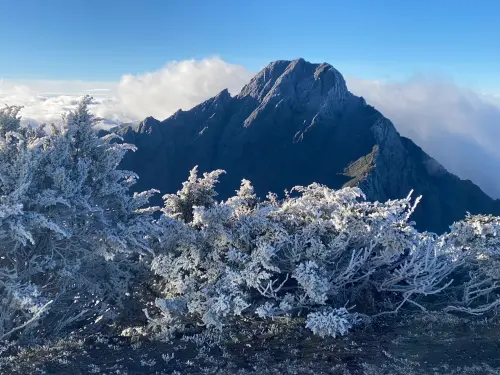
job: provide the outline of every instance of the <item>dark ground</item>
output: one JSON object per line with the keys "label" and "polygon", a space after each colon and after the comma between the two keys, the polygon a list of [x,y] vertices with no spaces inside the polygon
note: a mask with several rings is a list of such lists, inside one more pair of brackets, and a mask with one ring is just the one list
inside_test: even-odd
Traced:
{"label": "dark ground", "polygon": [[[366,375],[393,374],[479,375],[500,374],[500,319],[496,318],[492,320],[445,318],[430,315],[425,317],[401,319],[359,328],[346,337],[324,339],[312,335],[299,320],[274,322],[241,321],[235,324],[232,335],[219,336],[207,331],[175,339],[170,343],[148,340],[142,337],[90,335],[84,337],[77,335],[45,345],[28,348],[13,344],[0,348],[0,373],[16,375],[43,374],[220,374],[255,375],[280,374],[337,374]],[[209,346],[218,336],[221,340],[219,345]]]}

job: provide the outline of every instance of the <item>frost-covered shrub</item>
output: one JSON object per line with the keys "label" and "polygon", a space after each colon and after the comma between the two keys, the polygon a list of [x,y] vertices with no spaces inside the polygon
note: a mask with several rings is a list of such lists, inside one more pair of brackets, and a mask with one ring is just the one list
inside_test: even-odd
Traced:
{"label": "frost-covered shrub", "polygon": [[[457,244],[457,238],[465,239],[465,235],[458,233],[459,224],[446,236],[418,232],[409,219],[419,199],[412,203],[411,197],[384,202],[367,202],[362,192],[356,188],[333,190],[318,184],[296,188],[282,200],[271,194],[263,201],[258,200],[250,183],[245,180],[236,195],[224,202],[215,202],[215,186],[220,170],[197,178],[195,168],[181,191],[174,195],[165,196],[165,209],[158,223],[162,232],[159,249],[152,264],[153,271],[162,278],[161,299],[156,302],[165,325],[198,320],[207,325],[221,328],[229,318],[244,314],[267,318],[301,315],[308,315],[307,325],[320,334],[344,334],[356,321],[353,316],[367,315],[374,317],[397,312],[404,306],[421,310],[432,308],[431,301],[448,298],[449,289],[463,288],[463,284],[455,285],[453,278],[457,270],[467,266],[472,258]],[[340,306],[356,306],[350,315],[346,315]],[[459,306],[462,302],[448,299],[452,306]]]}
{"label": "frost-covered shrub", "polygon": [[357,318],[356,314],[350,314],[345,307],[338,309],[331,309],[323,311],[309,313],[306,322],[306,327],[310,329],[313,333],[323,337],[329,336],[333,337],[342,336],[348,333],[348,332],[353,326],[357,322]]}
{"label": "frost-covered shrub", "polygon": [[455,287],[457,294],[457,302],[446,307],[445,311],[455,311],[473,314],[481,314],[496,308],[500,305],[500,299],[498,295],[500,291],[500,218],[488,215],[472,215],[468,214],[464,220],[453,224],[449,233],[442,236],[441,242],[445,243],[450,256],[462,263],[461,272],[457,279],[461,282]]}
{"label": "frost-covered shrub", "polygon": [[183,188],[176,194],[168,194],[163,197],[165,204],[162,212],[167,216],[189,222],[193,219],[193,207],[199,206],[204,207],[212,206],[215,202],[216,193],[213,187],[218,181],[219,176],[225,172],[221,170],[217,170],[210,173],[205,173],[203,179],[198,179],[196,165],[190,172],[188,180],[183,183]]}
{"label": "frost-covered shrub", "polygon": [[[149,251],[148,235],[155,234],[150,214],[152,209],[143,209],[153,191],[130,195],[128,191],[138,177],[134,173],[116,169],[125,153],[133,146],[112,142],[114,135],[99,138],[94,127],[96,120],[86,109],[91,98],[85,98],[75,112],[71,112],[65,119],[63,128],[45,132],[42,127],[34,129],[20,126],[19,107],[8,107],[0,110],[0,296],[2,303],[0,310],[0,338],[5,338],[45,316],[51,324],[43,328],[48,331],[59,329],[65,324],[99,313],[110,312],[111,307],[125,296],[129,280],[133,277],[131,270],[137,263],[130,254]],[[115,259],[111,263],[105,259]],[[46,315],[50,306],[50,314]]]}

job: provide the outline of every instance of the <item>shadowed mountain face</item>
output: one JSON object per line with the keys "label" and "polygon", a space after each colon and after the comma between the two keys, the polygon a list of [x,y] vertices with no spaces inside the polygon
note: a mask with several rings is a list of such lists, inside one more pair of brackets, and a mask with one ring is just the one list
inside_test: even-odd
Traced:
{"label": "shadowed mountain face", "polygon": [[270,191],[280,194],[286,189],[316,182],[335,188],[359,185],[370,200],[384,200],[405,197],[413,189],[416,196],[422,194],[423,199],[413,218],[420,229],[442,232],[454,221],[462,219],[467,211],[474,213],[500,213],[500,201],[494,201],[470,181],[464,181],[451,174],[410,140],[400,136],[391,122],[361,98],[350,93],[341,74],[328,64],[313,64],[300,59],[293,61],[275,61],[255,76],[236,97],[231,97],[227,90],[188,111],[179,111],[162,122],[151,117],[147,118],[137,127],[121,127],[118,132],[129,142],[136,145],[139,151],[126,155],[122,167],[135,171],[140,177],[136,190],[155,188],[166,194],[177,191],[193,166],[198,165],[200,172],[223,169],[228,173],[223,176],[218,191],[222,200],[234,194],[242,178],[251,180],[258,194],[263,197]]}

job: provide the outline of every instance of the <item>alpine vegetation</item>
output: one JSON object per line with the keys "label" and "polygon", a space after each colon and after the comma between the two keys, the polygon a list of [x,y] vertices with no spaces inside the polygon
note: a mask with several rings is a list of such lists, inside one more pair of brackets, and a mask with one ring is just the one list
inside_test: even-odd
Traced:
{"label": "alpine vegetation", "polygon": [[20,126],[19,107],[5,107],[0,113],[0,341],[20,338],[34,340],[68,333],[97,321],[105,322],[113,329],[123,329],[128,316],[147,327],[143,332],[153,338],[169,339],[199,326],[230,333],[235,323],[296,320],[320,337],[339,337],[361,325],[402,313],[426,313],[483,315],[497,311],[500,304],[499,239],[500,217],[469,215],[441,235],[418,231],[410,219],[421,199],[410,194],[405,198],[381,202],[368,200],[360,188],[351,186],[336,190],[316,183],[291,189],[281,198],[272,193],[260,200],[250,181],[244,179],[235,195],[220,201],[215,187],[224,171],[216,170],[199,176],[196,166],[178,193],[165,195],[163,208],[150,206],[148,199],[158,191],[130,192],[138,176],[119,167],[126,152],[135,148],[112,133],[101,137],[93,125],[98,121],[87,109],[91,98],[85,97],[75,111],[65,116],[63,128]]}
{"label": "alpine vegetation", "polygon": [[98,138],[94,125],[97,120],[89,112],[87,107],[91,99],[86,96],[75,111],[68,114],[61,129],[54,127],[46,131],[43,127],[32,128],[20,126],[19,107],[6,107],[0,111],[0,291],[2,302],[0,309],[0,339],[4,339],[27,328],[38,335],[61,331],[65,326],[94,317],[109,318],[125,307],[121,303],[140,264],[134,254],[150,253],[148,237],[154,234],[151,215],[154,208],[143,209],[153,191],[130,195],[128,190],[138,177],[134,174],[117,168],[125,153],[135,147],[113,141],[114,135]]}
{"label": "alpine vegetation", "polygon": [[330,189],[318,184],[294,188],[281,200],[271,193],[262,202],[257,198],[249,181],[244,179],[236,195],[223,202],[216,202],[215,185],[223,171],[219,170],[197,177],[196,167],[178,193],[165,195],[163,213],[158,222],[161,231],[152,269],[160,278],[160,297],[156,299],[156,317],[147,312],[153,328],[164,336],[193,322],[222,329],[237,317],[245,316],[260,319],[273,319],[304,316],[306,326],[322,337],[343,335],[358,324],[401,311],[427,312],[432,310],[478,314],[492,310],[499,305],[498,240],[499,218],[486,216],[468,216],[465,221],[452,225],[451,232],[441,236],[416,230],[409,219],[420,199],[412,201],[411,194],[405,199],[369,203],[359,188]]}

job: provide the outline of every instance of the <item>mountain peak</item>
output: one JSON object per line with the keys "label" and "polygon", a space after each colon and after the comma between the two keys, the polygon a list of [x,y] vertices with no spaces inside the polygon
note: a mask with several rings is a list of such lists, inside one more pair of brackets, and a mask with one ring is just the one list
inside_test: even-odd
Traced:
{"label": "mountain peak", "polygon": [[282,105],[291,108],[302,107],[310,111],[314,111],[320,115],[315,121],[321,118],[332,118],[354,96],[348,91],[346,83],[341,73],[327,63],[320,64],[307,62],[302,58],[290,61],[286,60],[279,60],[271,63],[263,69],[242,89],[237,98],[251,97],[258,102],[258,106],[245,122],[246,127],[268,109],[277,108]]}
{"label": "mountain peak", "polygon": [[155,118],[151,116],[150,116],[146,118],[138,125],[138,132],[142,133],[146,133],[150,134],[152,132],[159,126],[160,122],[160,121]]}
{"label": "mountain peak", "polygon": [[305,185],[315,182],[334,188],[346,186],[359,186],[370,200],[377,201],[406,197],[411,189],[424,198],[412,217],[422,229],[442,232],[453,222],[463,217],[466,212],[500,213],[500,202],[494,202],[472,183],[465,182],[452,175],[411,141],[400,136],[392,122],[362,99],[349,92],[342,74],[328,63],[313,64],[302,59],[274,61],[263,69],[233,98],[226,90],[191,109],[176,114],[160,123],[152,118],[147,118],[135,133],[126,133],[125,140],[136,144],[139,150],[125,158],[124,168],[136,171],[141,178],[136,186],[140,191],[156,187],[165,193],[175,192],[193,166],[198,165],[202,172],[224,168],[228,173],[218,190],[222,200],[230,196],[239,185],[242,177],[253,181],[257,195],[264,196],[270,191],[278,193],[297,185]]}
{"label": "mountain peak", "polygon": [[261,103],[273,97],[291,97],[299,100],[316,101],[321,97],[324,99],[328,98],[330,102],[334,100],[342,102],[349,98],[350,94],[345,81],[341,73],[329,64],[325,63],[320,64],[307,62],[302,58],[290,61],[288,60],[280,60],[272,62],[258,73],[241,91],[237,97],[242,98],[248,96],[255,98]]}
{"label": "mountain peak", "polygon": [[225,103],[229,101],[231,98],[231,96],[227,88],[217,94],[213,99],[214,103],[219,102]]}

